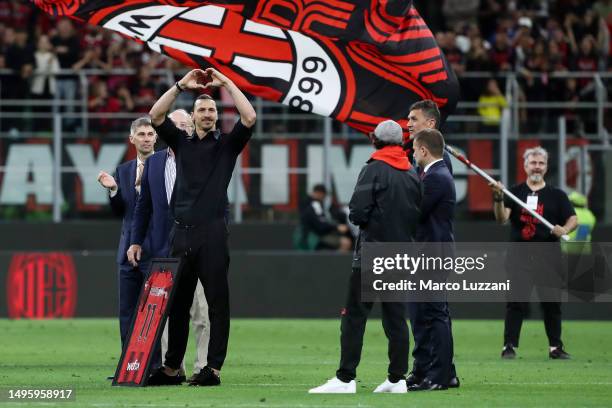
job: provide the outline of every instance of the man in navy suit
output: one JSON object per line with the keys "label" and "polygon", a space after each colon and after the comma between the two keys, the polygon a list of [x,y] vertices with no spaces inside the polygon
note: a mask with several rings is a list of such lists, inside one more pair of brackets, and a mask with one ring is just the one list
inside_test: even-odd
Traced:
{"label": "man in navy suit", "polygon": [[129,141],[134,145],[137,153],[137,158],[124,163],[118,166],[114,177],[103,171],[98,174],[98,182],[109,191],[111,207],[115,214],[123,217],[121,233],[116,260],[119,267],[118,285],[119,289],[119,317],[121,342],[123,347],[127,337],[145,275],[148,271],[150,256],[150,242],[144,241],[143,246],[142,262],[135,267],[129,263],[126,253],[131,240],[131,230],[132,220],[137,198],[141,188],[141,183],[145,160],[153,154],[157,135],[148,117],[141,117],[131,123]]}
{"label": "man in navy suit", "polygon": [[[451,322],[447,302],[410,302],[408,306],[415,344],[413,351],[414,362],[412,372],[408,379],[409,391],[438,390],[459,386],[453,362],[453,344]],[[429,128],[416,133],[413,138],[414,157],[421,171],[419,175],[423,185],[423,199],[421,203],[421,215],[416,236],[418,242],[454,242],[453,225],[456,196],[453,178],[443,158],[444,146],[444,138],[438,130]]]}
{"label": "man in navy suit", "polygon": [[[150,240],[150,252],[152,258],[170,256],[169,237],[170,231],[174,222],[169,210],[176,177],[176,165],[173,151],[169,147],[152,155],[145,163],[141,186],[141,193],[138,198],[134,212],[131,237],[131,244],[127,252],[128,261],[136,267],[142,256],[142,245],[148,236]],[[208,317],[208,308],[202,285],[198,281],[192,306],[190,311],[191,319],[196,336],[196,358],[194,364],[194,376],[206,365],[210,327]],[[182,109],[177,109],[168,116],[178,128],[190,134],[193,132],[193,123],[188,113]],[[161,366],[161,357],[167,349],[168,337],[168,325],[167,323],[162,336],[161,353],[155,356],[155,360]],[[180,375],[185,376],[184,362],[180,371]]]}

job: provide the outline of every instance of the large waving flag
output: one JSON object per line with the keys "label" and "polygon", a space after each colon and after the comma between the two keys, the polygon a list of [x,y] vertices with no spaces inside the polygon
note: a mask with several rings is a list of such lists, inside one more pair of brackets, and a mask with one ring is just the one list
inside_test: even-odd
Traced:
{"label": "large waving flag", "polygon": [[137,40],[146,42],[150,48],[193,67],[215,67],[229,77],[245,92],[309,112],[332,117],[364,132],[370,132],[381,120],[394,119],[404,124],[411,103],[424,99],[436,100],[444,118],[455,108],[459,92],[458,82],[432,34],[410,0],[219,0],[215,1],[71,0],[34,0],[35,4],[51,15],[66,16],[115,31]]}

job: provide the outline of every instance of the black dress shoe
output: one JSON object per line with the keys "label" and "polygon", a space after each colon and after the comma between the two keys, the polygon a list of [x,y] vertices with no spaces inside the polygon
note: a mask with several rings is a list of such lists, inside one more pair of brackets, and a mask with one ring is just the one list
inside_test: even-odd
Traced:
{"label": "black dress shoe", "polygon": [[406,377],[406,381],[407,387],[420,384],[423,381],[424,377],[421,377],[416,375],[412,372]]}
{"label": "black dress shoe", "polygon": [[552,359],[559,359],[566,360],[571,358],[571,357],[568,353],[564,351],[562,347],[556,347],[556,348],[549,352],[549,358]]}
{"label": "black dress shoe", "polygon": [[147,385],[152,386],[174,385],[178,385],[182,384],[185,380],[185,376],[177,375],[173,376],[167,375],[164,371],[162,367],[156,370],[155,370],[153,374],[148,378]]}
{"label": "black dress shoe", "polygon": [[503,349],[501,355],[502,359],[515,359],[516,357],[516,353],[512,344],[506,344]]}
{"label": "black dress shoe", "polygon": [[419,384],[408,387],[408,391],[433,391],[446,390],[448,387],[438,384],[436,384],[432,382],[428,379],[426,378]]}
{"label": "black dress shoe", "polygon": [[214,373],[212,369],[206,366],[197,374],[192,377],[193,379],[189,383],[189,385],[194,386],[217,386],[221,384],[220,377]]}
{"label": "black dress shoe", "polygon": [[448,388],[459,388],[460,386],[460,382],[458,377],[454,377],[450,379],[448,386]]}

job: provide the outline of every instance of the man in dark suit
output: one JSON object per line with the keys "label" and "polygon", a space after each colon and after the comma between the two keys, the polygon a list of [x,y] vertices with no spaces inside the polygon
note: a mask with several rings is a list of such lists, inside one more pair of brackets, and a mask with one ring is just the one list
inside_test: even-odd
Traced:
{"label": "man in dark suit", "polygon": [[[412,371],[407,381],[409,391],[438,390],[459,386],[453,362],[453,344],[451,322],[447,302],[410,302],[408,306],[415,345],[413,351],[414,362]],[[421,203],[421,216],[417,230],[416,240],[422,242],[454,242],[453,224],[456,195],[452,176],[443,159],[444,141],[442,134],[436,129],[424,129],[414,135],[413,141],[414,157],[421,171],[419,175],[423,184],[423,199]],[[442,245],[440,249],[445,252],[450,249]]]}
{"label": "man in dark suit", "polygon": [[[171,229],[174,223],[170,213],[170,205],[176,177],[176,165],[173,151],[168,147],[152,155],[145,163],[141,186],[141,193],[138,198],[134,212],[131,237],[131,244],[127,252],[128,260],[132,265],[137,266],[142,256],[142,245],[149,236],[151,258],[166,257],[170,256],[169,237]],[[206,365],[210,328],[208,316],[208,308],[202,285],[198,282],[195,293],[194,299],[190,312],[193,328],[196,335],[196,358],[194,364],[194,377]],[[182,109],[177,109],[168,116],[178,128],[190,134],[193,132],[193,123],[188,113]],[[161,353],[156,353],[155,360],[161,366],[161,357],[167,349],[168,337],[168,324],[166,324],[161,341]],[[185,376],[185,370],[183,361],[180,372],[180,376]]]}
{"label": "man in dark suit", "polygon": [[143,243],[143,250],[142,259],[139,266],[134,267],[128,261],[126,253],[131,240],[131,231],[132,219],[137,198],[141,188],[141,183],[145,160],[153,154],[157,135],[148,117],[141,117],[131,123],[129,140],[135,147],[137,154],[137,158],[124,163],[118,166],[114,177],[103,171],[99,173],[98,180],[101,185],[109,190],[111,208],[116,215],[123,217],[121,233],[116,260],[119,267],[118,285],[119,289],[119,310],[120,332],[122,349],[125,343],[143,282],[149,266],[150,244],[148,240]]}

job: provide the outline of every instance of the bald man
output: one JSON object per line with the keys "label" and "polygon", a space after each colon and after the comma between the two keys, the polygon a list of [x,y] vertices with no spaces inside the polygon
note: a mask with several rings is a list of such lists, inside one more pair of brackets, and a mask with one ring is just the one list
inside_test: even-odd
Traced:
{"label": "bald man", "polygon": [[[132,244],[127,252],[128,259],[132,265],[137,265],[141,256],[141,243],[145,241],[146,236],[150,237],[152,257],[170,257],[169,238],[170,231],[173,222],[169,210],[176,177],[176,167],[174,155],[172,149],[168,148],[157,152],[146,161],[141,184],[141,193],[137,201],[132,226]],[[210,332],[210,327],[208,317],[208,308],[202,285],[198,282],[190,312],[194,331],[196,335],[196,356],[194,364],[194,377],[206,365]],[[192,135],[193,129],[193,122],[188,112],[182,109],[177,109],[168,115],[174,124],[180,129]],[[168,342],[168,325],[166,324],[161,343],[161,353],[156,353],[153,360],[155,366],[161,365],[161,356],[166,353]],[[181,366],[180,375],[186,381],[184,361]]]}

